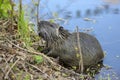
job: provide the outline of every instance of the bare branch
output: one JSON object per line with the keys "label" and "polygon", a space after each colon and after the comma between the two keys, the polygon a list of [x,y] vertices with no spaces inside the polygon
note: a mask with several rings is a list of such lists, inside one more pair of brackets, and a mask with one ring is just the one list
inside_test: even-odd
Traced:
{"label": "bare branch", "polygon": [[12,69],[17,63],[20,59],[19,57],[15,62],[10,68],[6,74],[4,78],[7,79],[9,74]]}
{"label": "bare branch", "polygon": [[79,67],[79,71],[80,69],[82,74],[84,69],[83,64],[83,58],[81,48],[80,41],[80,37],[79,30],[78,26],[76,26],[77,32],[77,39],[78,47],[78,51],[80,56]]}
{"label": "bare branch", "polygon": [[37,25],[39,21],[39,10],[40,0],[38,0],[37,9]]}

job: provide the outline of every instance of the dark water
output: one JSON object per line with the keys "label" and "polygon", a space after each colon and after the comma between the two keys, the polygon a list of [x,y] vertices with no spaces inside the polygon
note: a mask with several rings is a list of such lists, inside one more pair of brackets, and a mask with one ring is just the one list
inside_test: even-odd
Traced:
{"label": "dark water", "polygon": [[104,64],[112,68],[110,69],[102,68],[101,73],[96,76],[96,80],[102,80],[97,78],[107,78],[104,80],[120,80],[120,43],[120,4],[111,4],[103,2],[100,0],[59,0],[61,1],[55,0],[41,0],[40,11],[41,19],[47,20],[53,18],[58,20],[58,18],[62,18],[68,21],[68,22],[61,21],[60,23],[67,29],[71,32],[72,32],[75,30],[76,26],[79,26],[80,30],[86,28],[84,29],[89,29],[93,31],[90,31],[90,33],[95,36],[96,36],[100,43],[103,49],[106,53],[106,55],[104,59]]}

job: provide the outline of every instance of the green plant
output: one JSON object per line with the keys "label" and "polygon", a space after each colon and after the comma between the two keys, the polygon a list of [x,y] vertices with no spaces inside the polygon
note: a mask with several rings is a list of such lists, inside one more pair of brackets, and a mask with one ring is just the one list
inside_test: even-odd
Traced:
{"label": "green plant", "polygon": [[40,56],[36,55],[34,57],[35,62],[38,64],[42,63],[43,61],[43,57],[39,55]]}
{"label": "green plant", "polygon": [[31,78],[29,74],[26,74],[25,78],[22,80],[30,80]]}
{"label": "green plant", "polygon": [[4,17],[8,17],[9,15],[9,13],[12,9],[10,2],[10,0],[0,0],[0,18]]}
{"label": "green plant", "polygon": [[[27,20],[25,20],[24,13],[24,11],[22,9],[22,2],[20,2],[19,11],[18,24],[18,33],[20,34],[22,41],[23,39],[24,45],[24,46],[28,48],[31,44],[30,31],[30,29],[29,29]],[[21,1],[22,0],[20,0],[20,1]]]}
{"label": "green plant", "polygon": [[30,46],[31,41],[30,37],[30,33],[28,25],[28,23],[29,22],[25,21],[24,17],[24,13],[23,10],[18,19],[18,31],[20,35],[22,40],[24,41],[26,47],[27,45],[27,47]]}

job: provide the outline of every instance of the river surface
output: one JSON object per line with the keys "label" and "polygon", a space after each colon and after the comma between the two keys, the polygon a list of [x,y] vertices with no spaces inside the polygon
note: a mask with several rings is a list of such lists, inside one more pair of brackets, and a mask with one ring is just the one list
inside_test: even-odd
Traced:
{"label": "river surface", "polygon": [[[95,36],[99,41],[102,47],[106,54],[105,58],[103,63],[110,69],[102,68],[99,74],[97,75],[96,76],[96,80],[102,80],[99,78],[106,78],[103,80],[120,80],[120,4],[106,3],[100,0],[59,0],[41,0],[40,7],[40,18],[44,20],[53,19],[51,18],[58,20],[61,25],[65,27],[64,28],[69,30],[70,32],[74,32],[77,25],[81,31],[86,31],[91,34]],[[61,20],[64,19],[66,20]],[[111,0],[107,0],[109,1]]]}

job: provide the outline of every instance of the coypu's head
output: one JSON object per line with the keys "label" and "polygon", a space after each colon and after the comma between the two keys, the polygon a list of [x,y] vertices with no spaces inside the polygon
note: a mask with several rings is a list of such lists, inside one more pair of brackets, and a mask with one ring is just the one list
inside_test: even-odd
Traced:
{"label": "coypu's head", "polygon": [[43,39],[49,43],[56,41],[59,39],[64,39],[68,37],[70,33],[66,30],[62,29],[64,28],[60,26],[54,23],[53,23],[46,21],[40,21],[38,24],[38,32],[39,36],[43,38]]}

